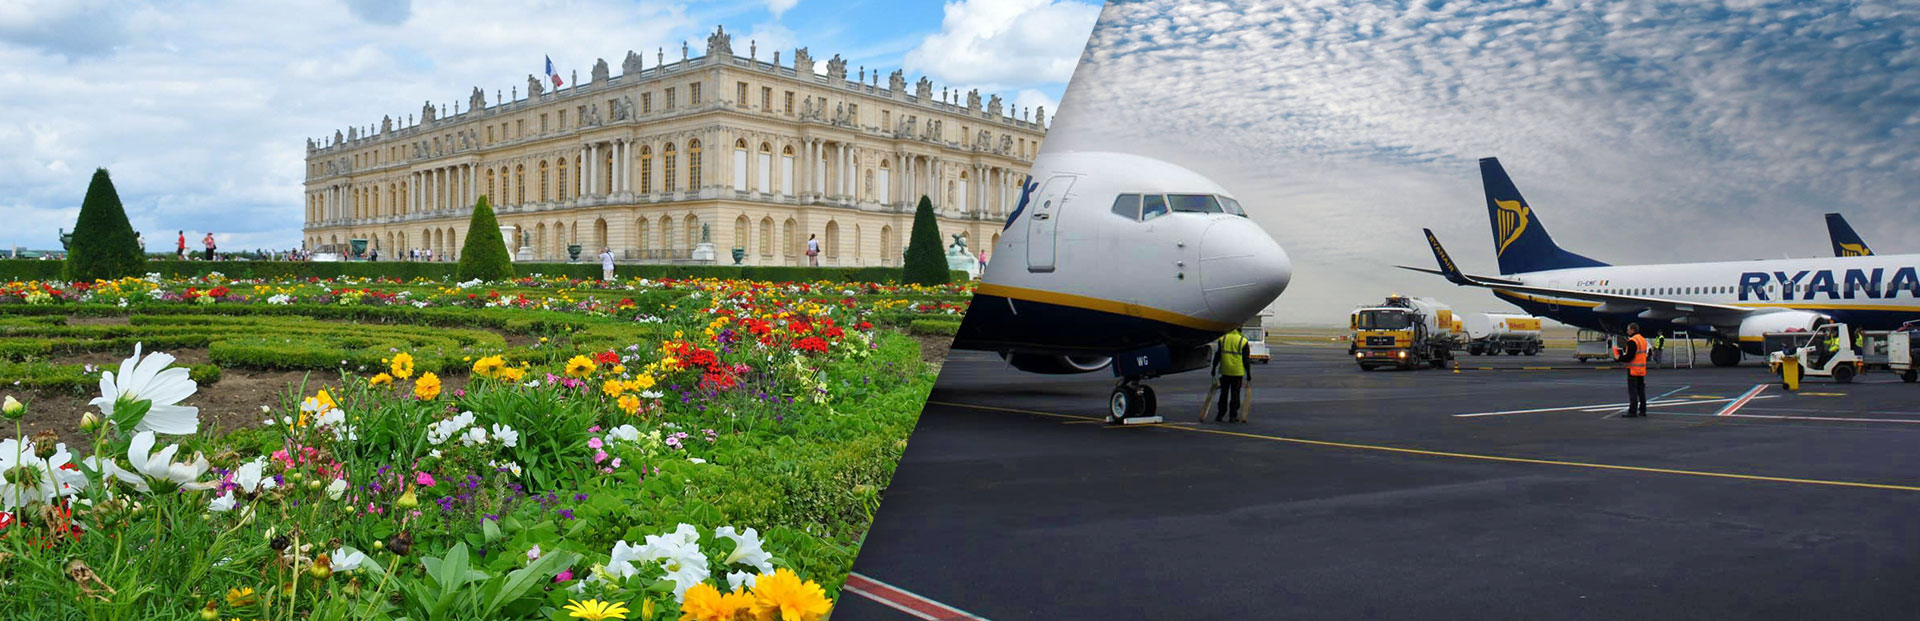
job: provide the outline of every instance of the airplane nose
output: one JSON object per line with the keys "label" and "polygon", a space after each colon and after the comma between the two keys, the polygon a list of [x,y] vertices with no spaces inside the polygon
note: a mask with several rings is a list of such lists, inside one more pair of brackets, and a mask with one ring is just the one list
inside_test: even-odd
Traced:
{"label": "airplane nose", "polygon": [[1249,219],[1236,217],[1217,220],[1204,232],[1199,249],[1201,286],[1204,300],[1216,319],[1225,322],[1241,322],[1261,311],[1284,291],[1291,279],[1291,262],[1285,251],[1263,230]]}

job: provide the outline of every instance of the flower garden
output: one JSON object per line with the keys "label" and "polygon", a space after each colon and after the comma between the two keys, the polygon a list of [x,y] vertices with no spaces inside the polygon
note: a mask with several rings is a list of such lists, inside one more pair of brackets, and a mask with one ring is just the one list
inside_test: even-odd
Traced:
{"label": "flower garden", "polygon": [[820,619],[828,614],[935,375],[914,334],[951,334],[969,296],[964,287],[908,287],[870,283],[775,283],[710,279],[601,282],[535,277],[494,283],[366,278],[239,280],[214,275],[75,283],[39,281],[0,284],[0,387],[6,418],[0,441],[0,608],[9,619]]}

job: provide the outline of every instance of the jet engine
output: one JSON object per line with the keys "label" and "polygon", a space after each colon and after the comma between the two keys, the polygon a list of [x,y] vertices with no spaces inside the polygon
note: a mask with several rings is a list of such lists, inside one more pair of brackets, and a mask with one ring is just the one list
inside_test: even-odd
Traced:
{"label": "jet engine", "polygon": [[1015,368],[1025,372],[1052,375],[1089,373],[1107,368],[1113,360],[1109,357],[1044,355],[1034,354],[1020,354],[1016,353],[1002,356]]}
{"label": "jet engine", "polygon": [[1832,321],[1829,317],[1819,313],[1794,310],[1785,310],[1775,312],[1749,316],[1742,321],[1737,329],[1740,342],[1758,342],[1767,332],[1810,331]]}

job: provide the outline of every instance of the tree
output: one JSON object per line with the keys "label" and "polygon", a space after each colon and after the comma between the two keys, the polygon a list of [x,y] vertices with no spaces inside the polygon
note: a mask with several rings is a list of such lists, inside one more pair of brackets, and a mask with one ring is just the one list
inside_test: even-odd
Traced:
{"label": "tree", "polygon": [[931,201],[923,194],[917,207],[904,258],[903,281],[910,284],[937,285],[950,283],[951,277],[941,244],[939,232]]}
{"label": "tree", "polygon": [[98,279],[110,280],[140,274],[144,271],[145,259],[137,243],[137,234],[132,228],[106,168],[99,168],[93,175],[72,234],[64,267],[64,275],[69,281],[88,282]]}
{"label": "tree", "polygon": [[459,280],[479,279],[489,281],[511,280],[516,275],[504,241],[499,232],[499,226],[487,197],[483,194],[476,203],[469,225],[467,237],[462,248],[456,273]]}

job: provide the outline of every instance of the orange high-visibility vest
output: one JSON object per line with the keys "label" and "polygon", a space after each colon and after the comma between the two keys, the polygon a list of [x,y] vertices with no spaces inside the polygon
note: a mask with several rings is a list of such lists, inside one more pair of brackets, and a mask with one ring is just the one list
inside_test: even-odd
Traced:
{"label": "orange high-visibility vest", "polygon": [[1643,377],[1647,374],[1648,344],[1645,338],[1637,333],[1628,338],[1635,346],[1636,353],[1634,357],[1628,361],[1627,367],[1630,375]]}

